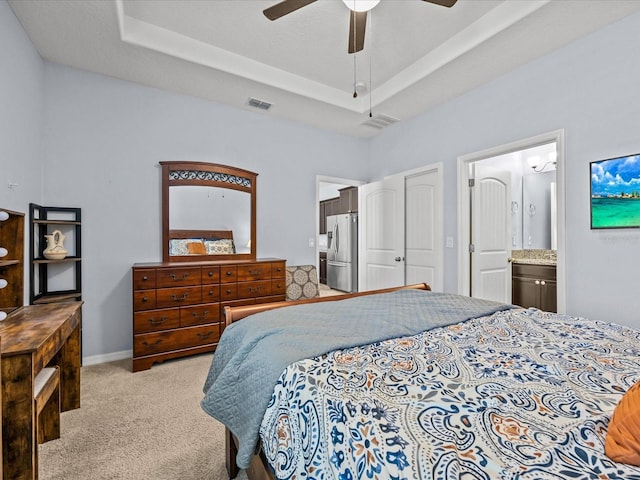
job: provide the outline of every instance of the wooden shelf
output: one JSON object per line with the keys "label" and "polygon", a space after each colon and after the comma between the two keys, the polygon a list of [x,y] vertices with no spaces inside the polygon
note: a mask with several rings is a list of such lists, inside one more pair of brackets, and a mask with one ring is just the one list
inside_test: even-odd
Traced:
{"label": "wooden shelf", "polygon": [[61,263],[78,262],[82,260],[80,257],[76,257],[72,256],[70,257],[66,257],[63,259],[55,260],[57,259],[52,259],[40,258],[34,259],[33,263],[36,264],[50,264]]}
{"label": "wooden shelf", "polygon": [[63,220],[52,220],[34,219],[33,222],[34,224],[53,225],[68,225],[72,226],[77,225],[81,225],[81,222],[77,221]]}
{"label": "wooden shelf", "polygon": [[10,266],[20,264],[21,262],[21,260],[3,260],[1,261],[0,262],[0,267]]}
{"label": "wooden shelf", "polygon": [[44,295],[34,298],[33,304],[44,304],[62,302],[68,300],[73,300],[78,299],[82,296],[82,292],[74,292],[76,293]]}

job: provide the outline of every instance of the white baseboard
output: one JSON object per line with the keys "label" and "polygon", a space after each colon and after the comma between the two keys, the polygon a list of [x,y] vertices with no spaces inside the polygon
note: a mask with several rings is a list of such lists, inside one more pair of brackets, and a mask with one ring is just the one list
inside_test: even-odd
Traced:
{"label": "white baseboard", "polygon": [[87,366],[115,361],[130,358],[132,358],[133,353],[132,350],[124,350],[126,351],[113,352],[108,354],[98,355],[83,357],[82,364],[83,366]]}

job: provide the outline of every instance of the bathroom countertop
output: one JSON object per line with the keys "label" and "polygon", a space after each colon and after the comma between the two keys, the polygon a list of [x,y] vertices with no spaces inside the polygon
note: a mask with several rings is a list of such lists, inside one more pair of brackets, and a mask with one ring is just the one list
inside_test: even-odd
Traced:
{"label": "bathroom countertop", "polygon": [[523,250],[513,250],[511,253],[511,257],[510,262],[518,264],[544,265],[555,266],[557,263],[556,250],[528,249]]}
{"label": "bathroom countertop", "polygon": [[542,265],[546,265],[555,266],[558,262],[554,259],[529,258],[511,258],[511,262],[515,264],[523,264]]}

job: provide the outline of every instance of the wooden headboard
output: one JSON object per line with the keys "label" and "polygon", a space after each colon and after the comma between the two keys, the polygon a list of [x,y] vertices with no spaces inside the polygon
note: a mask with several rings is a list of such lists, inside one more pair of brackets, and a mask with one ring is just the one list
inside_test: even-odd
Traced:
{"label": "wooden headboard", "polygon": [[191,238],[212,239],[229,239],[233,240],[233,232],[229,230],[169,230],[169,239],[187,239]]}

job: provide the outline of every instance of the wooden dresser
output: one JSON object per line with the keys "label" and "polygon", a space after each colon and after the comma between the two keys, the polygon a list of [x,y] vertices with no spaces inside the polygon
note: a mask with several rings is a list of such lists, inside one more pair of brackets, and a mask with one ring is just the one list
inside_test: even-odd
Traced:
{"label": "wooden dresser", "polygon": [[148,369],[156,362],[215,350],[225,325],[223,314],[225,306],[239,306],[285,300],[285,260],[272,258],[252,260],[232,260],[226,261],[157,263],[135,264],[132,268],[133,290],[133,372]]}

